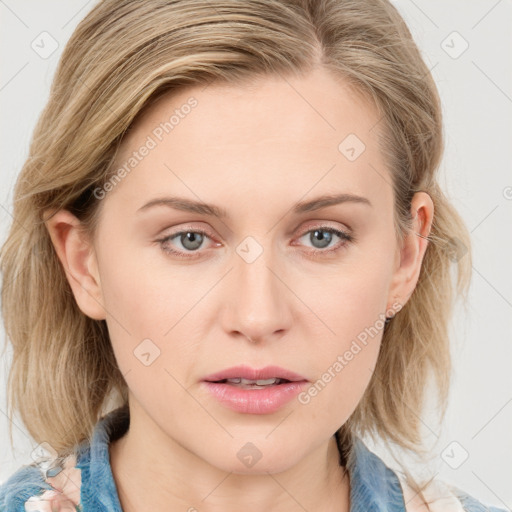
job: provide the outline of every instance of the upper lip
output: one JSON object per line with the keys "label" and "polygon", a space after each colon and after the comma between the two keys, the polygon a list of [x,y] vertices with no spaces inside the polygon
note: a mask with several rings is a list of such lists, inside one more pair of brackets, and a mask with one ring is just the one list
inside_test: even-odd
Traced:
{"label": "upper lip", "polygon": [[238,365],[240,366],[231,367],[209,375],[203,378],[204,381],[215,382],[227,379],[236,378],[242,378],[250,380],[261,380],[275,378],[284,379],[290,381],[307,381],[304,377],[292,371],[276,366],[267,366],[261,369],[257,369],[244,365]]}

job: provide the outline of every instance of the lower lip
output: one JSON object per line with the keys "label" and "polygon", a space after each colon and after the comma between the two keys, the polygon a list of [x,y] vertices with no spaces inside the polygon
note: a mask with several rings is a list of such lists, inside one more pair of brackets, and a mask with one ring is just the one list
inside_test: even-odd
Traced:
{"label": "lower lip", "polygon": [[296,396],[309,383],[305,381],[290,382],[266,387],[261,389],[246,389],[229,384],[202,381],[207,390],[225,406],[240,413],[257,414],[269,414],[277,411]]}

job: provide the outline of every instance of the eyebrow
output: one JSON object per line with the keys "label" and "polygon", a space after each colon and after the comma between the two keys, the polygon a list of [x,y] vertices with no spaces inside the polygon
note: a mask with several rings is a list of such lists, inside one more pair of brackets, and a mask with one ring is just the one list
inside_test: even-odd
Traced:
{"label": "eyebrow", "polygon": [[[162,197],[156,198],[148,202],[139,208],[137,212],[144,211],[152,207],[159,206],[165,206],[182,211],[212,216],[220,218],[230,218],[225,209],[218,206],[181,197]],[[292,210],[294,214],[299,214],[314,211],[338,204],[347,203],[358,203],[374,207],[367,198],[353,194],[345,193],[340,194],[322,195],[312,200],[299,202],[293,206]]]}

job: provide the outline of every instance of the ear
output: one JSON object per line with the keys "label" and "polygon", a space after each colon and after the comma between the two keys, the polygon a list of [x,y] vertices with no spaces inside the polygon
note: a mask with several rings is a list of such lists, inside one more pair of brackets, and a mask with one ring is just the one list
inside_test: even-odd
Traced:
{"label": "ear", "polygon": [[[106,318],[106,312],[103,303],[97,261],[93,246],[89,238],[85,233],[78,218],[66,210],[60,210],[55,213],[51,212],[46,212],[45,218],[48,218],[45,222],[58,257],[62,265],[78,306],[83,313],[93,319],[101,320]],[[49,219],[48,214],[52,216]]]}
{"label": "ear", "polygon": [[417,192],[413,197],[411,204],[411,214],[414,219],[412,229],[403,241],[402,247],[397,248],[396,265],[390,288],[390,294],[388,300],[388,311],[394,302],[398,302],[403,307],[412,294],[416,286],[420,273],[423,258],[429,242],[425,237],[429,236],[433,220],[434,210],[433,202],[430,196],[424,192]]}

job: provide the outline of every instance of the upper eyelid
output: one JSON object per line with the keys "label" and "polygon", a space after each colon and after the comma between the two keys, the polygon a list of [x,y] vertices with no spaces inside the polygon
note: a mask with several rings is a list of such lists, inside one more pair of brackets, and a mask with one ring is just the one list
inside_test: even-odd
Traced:
{"label": "upper eyelid", "polygon": [[[301,236],[302,236],[312,230],[317,229],[331,229],[341,231],[350,234],[352,233],[352,229],[345,225],[343,227],[330,225],[328,221],[318,221],[312,225],[307,226],[300,230]],[[188,226],[185,225],[183,228],[179,228],[178,230],[168,234],[162,235],[161,239],[162,238],[174,237],[174,236],[188,232],[198,232],[203,233],[213,239],[214,237],[207,228]]]}
{"label": "upper eyelid", "polygon": [[303,235],[304,234],[315,229],[335,230],[343,232],[350,234],[353,231],[347,226],[341,226],[343,227],[330,225],[329,223],[324,223],[320,222],[317,224],[311,225],[305,228],[300,231]]}

